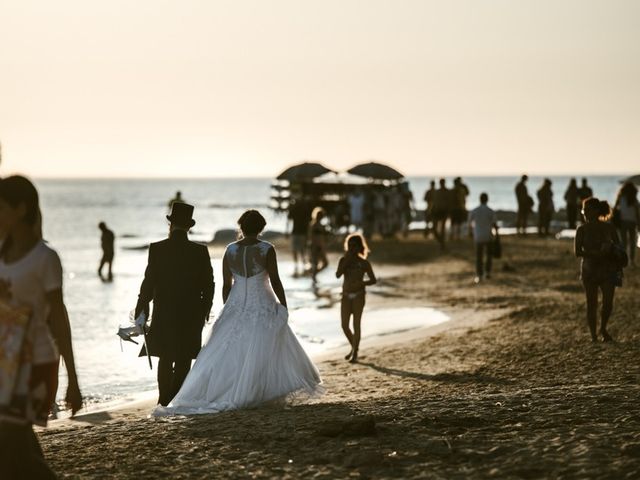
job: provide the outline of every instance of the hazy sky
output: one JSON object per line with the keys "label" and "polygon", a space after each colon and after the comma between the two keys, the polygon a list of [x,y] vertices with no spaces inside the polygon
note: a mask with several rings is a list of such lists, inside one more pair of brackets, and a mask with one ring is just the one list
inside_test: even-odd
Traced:
{"label": "hazy sky", "polygon": [[2,0],[0,7],[0,134],[3,173],[20,171],[35,176],[273,176],[289,164],[305,159],[317,159],[340,170],[370,158],[388,162],[407,174],[584,173],[640,172],[640,1],[544,0],[340,1],[88,0]]}

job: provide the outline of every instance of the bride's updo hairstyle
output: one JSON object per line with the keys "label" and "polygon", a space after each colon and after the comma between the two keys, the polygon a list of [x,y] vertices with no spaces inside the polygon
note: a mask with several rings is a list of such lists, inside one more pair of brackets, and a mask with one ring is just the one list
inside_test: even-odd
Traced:
{"label": "bride's updo hairstyle", "polygon": [[239,226],[242,237],[253,236],[259,235],[263,230],[266,225],[266,221],[260,212],[252,209],[244,212],[240,217],[237,222]]}

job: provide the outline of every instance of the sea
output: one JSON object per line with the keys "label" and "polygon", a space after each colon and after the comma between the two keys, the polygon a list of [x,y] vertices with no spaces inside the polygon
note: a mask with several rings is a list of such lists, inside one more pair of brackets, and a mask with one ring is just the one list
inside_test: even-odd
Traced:
{"label": "sea", "polygon": [[[35,179],[41,198],[44,237],[60,255],[64,270],[64,297],[70,316],[79,379],[86,402],[91,407],[131,400],[155,391],[155,362],[151,371],[146,359],[138,357],[139,347],[130,343],[121,344],[116,334],[118,326],[129,326],[130,312],[135,306],[147,259],[147,244],[167,237],[168,201],[180,190],[184,200],[194,205],[196,224],[190,236],[193,240],[205,242],[211,241],[217,231],[235,229],[237,217],[248,208],[257,208],[265,215],[268,230],[282,232],[286,229],[287,217],[268,208],[272,182],[270,178],[192,179]],[[289,304],[290,323],[304,347],[313,357],[347,345],[340,328],[338,304],[340,286],[330,267],[319,276],[320,290],[313,290],[310,278],[294,276],[292,263],[284,259],[279,265]],[[422,308],[368,312],[364,316],[363,335],[372,337],[437,324],[448,320],[447,314],[426,306]],[[481,192],[488,192],[493,209],[511,210],[515,208],[514,188],[518,177],[468,177],[463,179],[470,189],[469,207],[473,205]],[[98,224],[102,220],[116,233],[116,251],[113,282],[103,282],[96,273],[101,254]],[[620,184],[618,176],[596,176],[588,178],[595,195],[612,201]],[[212,317],[204,332],[204,340],[221,306],[221,259],[213,257],[216,288]],[[409,177],[408,181],[418,210],[424,208],[423,196],[431,177]],[[558,206],[570,178],[551,176]],[[543,177],[529,177],[529,190],[533,193],[542,182]],[[65,381],[62,377],[59,397],[63,397]]]}

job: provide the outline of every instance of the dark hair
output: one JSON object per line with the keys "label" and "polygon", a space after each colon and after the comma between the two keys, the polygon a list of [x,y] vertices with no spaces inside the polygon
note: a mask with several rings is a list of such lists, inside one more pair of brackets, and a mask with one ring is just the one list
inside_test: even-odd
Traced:
{"label": "dark hair", "polygon": [[619,198],[624,197],[629,205],[635,205],[639,202],[637,198],[638,191],[637,187],[631,182],[627,181],[622,186],[618,194]]}
{"label": "dark hair", "polygon": [[484,204],[488,202],[488,198],[489,198],[487,193],[483,192],[484,193],[481,193],[479,198],[481,203]]}
{"label": "dark hair", "polygon": [[582,206],[586,218],[586,213],[590,210],[597,214],[597,218],[603,221],[607,221],[612,215],[612,211],[607,201],[602,201],[595,197],[591,197],[584,200]]}
{"label": "dark hair", "polygon": [[348,252],[349,244],[357,244],[358,248],[358,255],[365,260],[370,252],[370,250],[367,243],[364,237],[359,233],[352,233],[346,237],[344,244],[344,250]]}
{"label": "dark hair", "polygon": [[239,226],[243,236],[256,236],[261,233],[266,225],[266,221],[262,215],[256,210],[252,209],[244,212],[240,217],[237,222]]}
{"label": "dark hair", "polygon": [[35,226],[39,216],[39,198],[37,190],[33,183],[25,177],[21,176],[11,176],[0,180],[0,198],[10,205],[13,208],[17,208],[20,204],[24,204],[26,209],[24,220],[29,226]]}

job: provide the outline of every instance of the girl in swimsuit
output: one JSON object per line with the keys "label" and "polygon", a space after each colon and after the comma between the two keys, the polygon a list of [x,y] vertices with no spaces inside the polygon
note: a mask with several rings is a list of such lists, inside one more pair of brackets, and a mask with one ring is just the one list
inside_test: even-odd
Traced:
{"label": "girl in swimsuit", "polygon": [[[336,273],[337,279],[344,275],[341,305],[341,316],[342,328],[351,346],[351,350],[344,359],[356,364],[358,360],[358,352],[361,335],[361,319],[365,303],[365,287],[376,283],[377,281],[372,269],[370,262],[366,260],[369,250],[364,237],[357,232],[347,237],[344,244],[345,254],[339,261]],[[350,317],[353,316],[353,333],[349,327]],[[368,280],[363,280],[366,273]]]}

